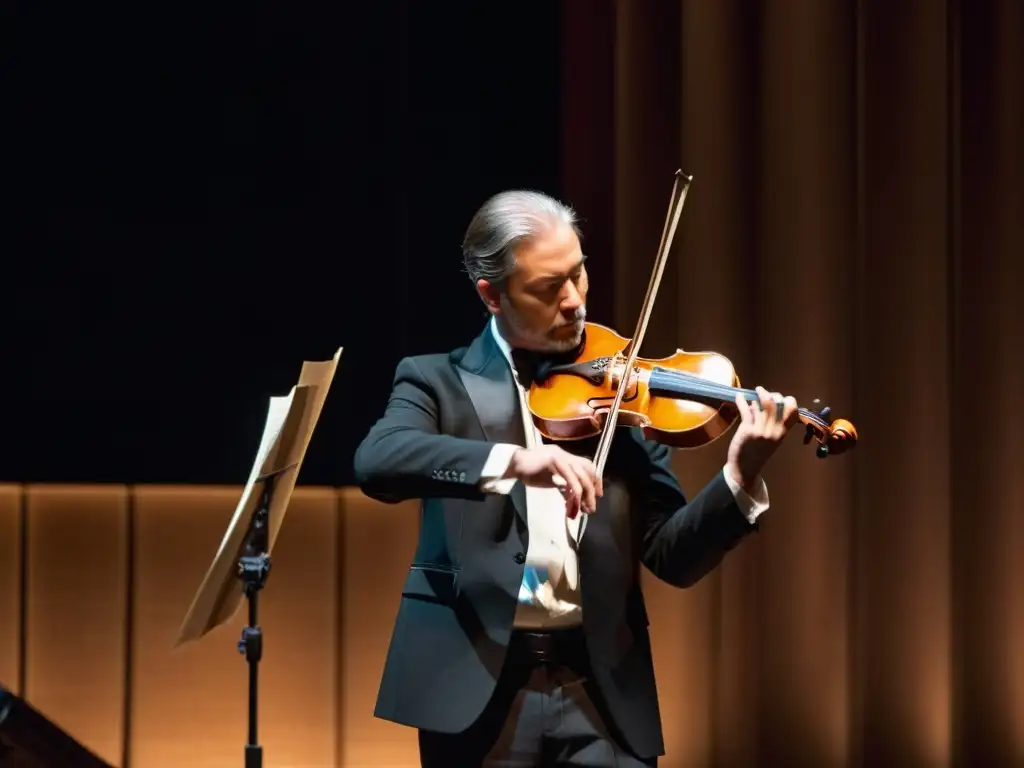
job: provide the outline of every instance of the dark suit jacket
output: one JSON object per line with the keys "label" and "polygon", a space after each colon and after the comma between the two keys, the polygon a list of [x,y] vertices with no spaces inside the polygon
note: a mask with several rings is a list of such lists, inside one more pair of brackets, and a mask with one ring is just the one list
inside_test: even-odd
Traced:
{"label": "dark suit jacket", "polygon": [[[494,690],[512,629],[528,541],[524,487],[518,482],[509,496],[484,494],[477,488],[483,466],[494,443],[525,444],[511,370],[487,327],[468,347],[446,354],[407,357],[399,363],[386,411],[357,449],[354,468],[364,494],[386,502],[422,498],[418,544],[406,580],[376,704],[375,716],[419,728],[447,732],[461,732],[477,718]],[[718,565],[724,555],[755,528],[742,513],[721,473],[688,502],[672,472],[668,448],[645,439],[638,430],[620,428],[606,463],[604,496],[589,520],[579,553],[583,625],[595,680],[620,733],[640,757],[663,754],[663,741],[644,601],[640,586],[640,562],[663,581],[682,588],[692,585]],[[563,443],[564,449],[593,457],[597,440]]]}

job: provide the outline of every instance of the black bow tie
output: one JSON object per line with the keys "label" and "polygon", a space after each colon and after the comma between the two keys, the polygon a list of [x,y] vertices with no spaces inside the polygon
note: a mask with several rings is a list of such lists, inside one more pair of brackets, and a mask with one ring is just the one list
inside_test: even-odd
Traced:
{"label": "black bow tie", "polygon": [[562,365],[567,365],[575,362],[582,350],[584,342],[582,340],[580,345],[568,351],[555,353],[513,348],[511,352],[512,361],[520,382],[524,387],[529,388],[533,383],[543,381],[552,367]]}
{"label": "black bow tie", "polygon": [[538,368],[543,366],[543,358],[542,354],[532,350],[520,349],[511,349],[512,362],[519,380],[523,387],[528,389],[535,381],[537,377]]}

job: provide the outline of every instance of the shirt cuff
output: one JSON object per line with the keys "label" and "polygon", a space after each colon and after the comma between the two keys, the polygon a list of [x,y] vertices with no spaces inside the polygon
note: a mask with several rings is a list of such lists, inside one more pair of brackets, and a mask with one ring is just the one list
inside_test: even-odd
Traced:
{"label": "shirt cuff", "polygon": [[522,447],[517,445],[500,443],[495,445],[488,456],[480,475],[479,486],[482,492],[506,495],[510,493],[516,482],[516,478],[503,478],[506,472],[513,456]]}
{"label": "shirt cuff", "polygon": [[741,510],[749,522],[753,524],[758,517],[769,508],[769,499],[766,485],[763,478],[759,478],[758,483],[754,490],[753,494],[748,494],[733,477],[729,470],[727,466],[723,470],[724,479],[732,492]]}

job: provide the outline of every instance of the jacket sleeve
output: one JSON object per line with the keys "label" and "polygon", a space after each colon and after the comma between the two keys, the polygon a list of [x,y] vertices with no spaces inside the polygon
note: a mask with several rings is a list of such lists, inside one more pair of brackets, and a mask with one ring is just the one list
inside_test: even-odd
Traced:
{"label": "jacket sleeve", "polygon": [[413,498],[456,498],[478,500],[486,496],[482,484],[489,479],[482,474],[492,450],[499,444],[441,434],[439,430],[439,404],[434,388],[414,358],[406,357],[397,366],[392,391],[384,414],[371,428],[355,452],[354,465],[356,481],[367,496],[390,504]]}
{"label": "jacket sleeve", "polygon": [[637,474],[644,479],[636,490],[642,538],[642,562],[659,579],[674,586],[685,588],[694,585],[719,565],[727,553],[758,528],[758,524],[749,520],[721,471],[693,499],[687,499],[672,470],[670,448],[640,437],[647,463],[646,470]]}

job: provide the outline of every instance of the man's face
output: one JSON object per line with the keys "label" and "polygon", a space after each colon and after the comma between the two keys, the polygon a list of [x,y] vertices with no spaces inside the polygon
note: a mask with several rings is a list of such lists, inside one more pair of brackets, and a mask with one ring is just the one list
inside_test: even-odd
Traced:
{"label": "man's face", "polygon": [[484,281],[478,281],[478,290],[492,312],[497,316],[503,332],[512,346],[544,352],[558,352],[572,349],[580,343],[583,334],[588,278],[579,239],[571,225],[559,225],[519,247],[516,253],[517,267],[508,282],[504,293]]}

